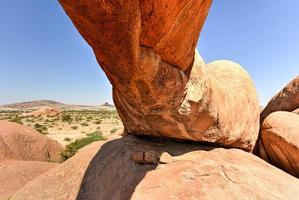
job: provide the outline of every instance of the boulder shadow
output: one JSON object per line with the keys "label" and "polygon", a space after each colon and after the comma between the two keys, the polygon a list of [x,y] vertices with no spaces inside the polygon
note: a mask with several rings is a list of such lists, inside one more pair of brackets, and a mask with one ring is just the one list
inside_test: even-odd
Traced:
{"label": "boulder shadow", "polygon": [[192,151],[202,150],[203,151],[209,151],[215,148],[215,146],[209,146],[197,143],[177,141],[166,139],[146,137],[134,136],[129,135],[122,138],[113,140],[103,144],[101,148],[92,159],[85,173],[77,196],[77,200],[125,200],[130,199],[135,189],[149,171],[157,169],[158,164],[154,162],[152,163],[141,164],[132,159],[133,156],[142,152],[154,152],[158,159],[158,161],[163,152],[166,152],[172,156],[177,156],[185,154]]}

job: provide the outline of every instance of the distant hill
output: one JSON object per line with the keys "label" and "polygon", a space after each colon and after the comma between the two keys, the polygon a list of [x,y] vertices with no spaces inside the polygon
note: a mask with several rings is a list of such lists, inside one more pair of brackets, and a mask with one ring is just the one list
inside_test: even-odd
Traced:
{"label": "distant hill", "polygon": [[24,102],[9,104],[1,106],[2,107],[4,107],[14,109],[29,109],[34,108],[47,106],[52,107],[62,108],[68,105],[65,104],[50,100],[38,100],[36,101],[32,101]]}
{"label": "distant hill", "polygon": [[80,105],[72,105],[66,104],[51,100],[35,100],[37,101],[32,101],[16,103],[4,105],[0,106],[0,109],[19,110],[34,110],[38,109],[42,107],[51,107],[55,108],[71,110],[72,109],[76,110],[85,109],[98,109],[105,108],[110,109],[115,107],[107,102],[100,106],[96,106]]}

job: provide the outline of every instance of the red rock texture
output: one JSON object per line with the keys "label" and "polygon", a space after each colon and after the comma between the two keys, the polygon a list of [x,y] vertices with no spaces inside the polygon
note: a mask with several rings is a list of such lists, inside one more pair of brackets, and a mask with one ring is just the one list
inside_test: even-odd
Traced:
{"label": "red rock texture", "polygon": [[298,108],[299,108],[299,76],[298,76],[294,79],[287,85],[277,94],[273,97],[263,111],[261,115],[261,123],[265,120],[267,116],[273,112],[278,111],[287,111],[291,112]]}
{"label": "red rock texture", "polygon": [[113,86],[113,97],[115,105],[124,124],[125,130],[128,134],[141,135],[147,135],[216,143],[223,146],[241,148],[251,152],[257,139],[259,127],[259,106],[255,89],[250,77],[238,64],[227,61],[219,61],[206,65],[199,54],[194,54],[198,38],[208,13],[212,0],[172,0],[168,1],[150,0],[107,1],[83,0],[60,0],[61,4],[78,30],[93,49],[99,63]]}
{"label": "red rock texture", "polygon": [[8,159],[11,160],[37,161],[54,161],[59,162],[61,159],[60,153],[62,152],[63,148],[59,143],[26,126],[15,123],[4,121],[0,121],[0,161]]}
{"label": "red rock texture", "polygon": [[278,111],[270,114],[264,121],[262,127],[261,132],[260,153],[261,157],[278,167],[291,174],[299,178],[299,115],[289,112]]}
{"label": "red rock texture", "polygon": [[46,162],[30,161],[19,161],[8,160],[0,162],[0,199],[2,200],[6,200],[10,198],[16,191],[28,183],[47,171],[57,166],[58,164]]}
{"label": "red rock texture", "polygon": [[[140,199],[144,200],[161,199],[165,200],[169,199],[209,199],[213,200],[224,199],[265,199],[278,200],[282,199],[297,200],[299,196],[299,180],[292,176],[274,167],[252,154],[236,149],[226,149],[154,139],[127,136],[121,139],[94,143],[81,150],[77,155],[31,182],[14,194],[11,200],[25,200],[29,199],[40,200],[65,200],[86,199],[93,200],[104,199],[115,200]],[[131,158],[141,153],[149,155],[158,159],[158,164],[152,163],[142,163]]]}

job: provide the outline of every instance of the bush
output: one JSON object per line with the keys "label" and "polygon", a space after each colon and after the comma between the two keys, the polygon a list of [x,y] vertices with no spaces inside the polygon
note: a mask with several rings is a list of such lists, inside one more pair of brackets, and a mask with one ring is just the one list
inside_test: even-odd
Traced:
{"label": "bush", "polygon": [[102,120],[97,120],[93,123],[97,125],[98,125],[102,123]]}
{"label": "bush", "polygon": [[63,139],[65,140],[63,141],[69,141],[67,142],[71,141],[71,138],[67,137]]}
{"label": "bush", "polygon": [[116,128],[114,128],[111,130],[110,131],[111,134],[115,133],[118,129]]}
{"label": "bush", "polygon": [[71,128],[75,130],[79,129],[78,128],[78,126],[72,126]]}
{"label": "bush", "polygon": [[86,138],[78,139],[66,146],[65,150],[63,151],[61,155],[63,160],[66,160],[70,158],[75,155],[77,151],[87,145],[92,143],[93,142],[103,140],[105,139],[101,134],[100,132],[95,132],[88,134]]}
{"label": "bush", "polygon": [[23,123],[20,117],[16,116],[9,120],[11,122],[20,123],[18,124],[23,124]]}
{"label": "bush", "polygon": [[61,118],[62,121],[65,122],[69,122],[69,124],[72,120],[72,118],[70,114],[63,114]]}
{"label": "bush", "polygon": [[38,123],[37,122],[34,126],[35,131],[36,130],[42,134],[48,134],[48,128],[44,125],[42,125]]}
{"label": "bush", "polygon": [[89,124],[85,122],[81,123],[81,126],[89,126]]}

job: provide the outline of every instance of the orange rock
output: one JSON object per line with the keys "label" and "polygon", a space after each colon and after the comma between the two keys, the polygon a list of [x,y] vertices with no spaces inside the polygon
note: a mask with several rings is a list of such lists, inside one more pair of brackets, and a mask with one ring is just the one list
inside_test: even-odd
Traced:
{"label": "orange rock", "polygon": [[171,0],[167,1],[153,0],[147,0],[141,1],[137,0],[117,1],[60,0],[61,4],[81,34],[93,49],[97,59],[113,86],[113,99],[118,112],[124,124],[126,133],[136,135],[150,135],[197,141],[212,142],[223,146],[241,148],[250,152],[257,141],[259,126],[259,107],[255,88],[248,74],[237,64],[226,61],[220,61],[206,65],[199,54],[195,53],[197,41],[211,4],[212,0]]}
{"label": "orange rock", "polygon": [[[261,159],[249,153],[235,149],[225,149],[167,141],[146,139],[146,140],[133,136],[128,136],[123,138],[105,142],[96,142],[83,149],[76,155],[52,170],[42,175],[15,193],[10,200],[25,200],[29,199],[40,200],[46,200],[53,199],[57,200],[94,199],[112,199],[117,200],[136,199],[141,200],[154,199],[209,199],[213,200],[224,199],[284,199],[297,200],[299,196],[299,180],[267,163]],[[166,152],[175,159],[166,163],[156,165],[150,164],[139,164],[131,159],[134,152],[155,152],[159,157]]]}
{"label": "orange rock", "polygon": [[0,163],[0,199],[3,200],[9,199],[16,191],[25,185],[32,180],[33,180],[40,175],[53,168],[57,166],[58,164],[46,162],[28,161],[16,161],[9,160],[1,162]]}
{"label": "orange rock", "polygon": [[63,148],[59,143],[53,140],[26,126],[15,123],[4,121],[0,121],[0,161],[8,159],[20,160],[33,161],[60,161],[61,159],[60,153],[62,152]]}
{"label": "orange rock", "polygon": [[299,76],[298,76],[293,80],[286,86],[276,95],[273,97],[263,111],[261,115],[261,123],[265,120],[267,116],[273,112],[278,111],[288,111],[290,112],[298,108],[299,108]]}
{"label": "orange rock", "polygon": [[40,109],[29,113],[24,113],[20,115],[23,117],[28,117],[33,116],[35,117],[43,115],[47,115],[52,116],[57,115],[61,113],[61,110],[60,110],[56,108],[46,107],[44,107]]}
{"label": "orange rock", "polygon": [[97,164],[92,162],[93,158],[100,148],[103,142],[95,142],[80,150],[76,154],[76,155],[61,164],[54,169],[40,176],[32,181],[15,193],[11,199],[29,200],[76,200],[85,173],[93,164]]}
{"label": "orange rock", "polygon": [[299,178],[299,115],[289,112],[278,111],[271,114],[265,119],[262,126],[261,135],[260,152],[262,152],[261,157],[278,167],[295,176]]}

